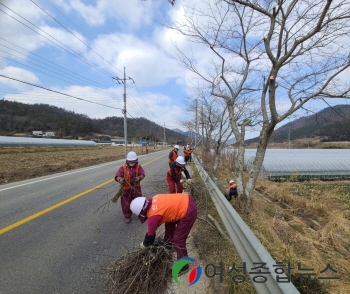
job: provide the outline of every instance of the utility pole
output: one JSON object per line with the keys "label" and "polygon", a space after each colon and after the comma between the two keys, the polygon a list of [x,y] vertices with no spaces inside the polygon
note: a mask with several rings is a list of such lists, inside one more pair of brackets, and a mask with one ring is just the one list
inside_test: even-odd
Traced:
{"label": "utility pole", "polygon": [[202,119],[202,147],[201,145],[202,149],[202,157],[203,159],[204,149],[204,120],[203,118],[204,110],[202,105],[201,121]]}
{"label": "utility pole", "polygon": [[197,115],[198,109],[197,110],[198,106],[198,100],[196,99],[195,114],[195,149],[197,145],[197,137],[198,123],[198,119]]}
{"label": "utility pole", "polygon": [[288,149],[290,149],[290,130],[289,128],[288,135]]}
{"label": "utility pole", "polygon": [[166,137],[165,128],[165,121],[164,124],[164,137],[163,150],[165,146],[164,146],[166,141]]}
{"label": "utility pole", "polygon": [[116,80],[117,80],[118,84],[124,84],[124,93],[123,97],[124,103],[124,107],[122,111],[122,112],[124,115],[124,131],[125,149],[125,158],[127,154],[127,125],[126,108],[126,82],[127,80],[131,80],[134,84],[135,83],[133,79],[129,77],[126,78],[125,67],[124,68],[124,77],[123,79],[117,78],[112,78]]}

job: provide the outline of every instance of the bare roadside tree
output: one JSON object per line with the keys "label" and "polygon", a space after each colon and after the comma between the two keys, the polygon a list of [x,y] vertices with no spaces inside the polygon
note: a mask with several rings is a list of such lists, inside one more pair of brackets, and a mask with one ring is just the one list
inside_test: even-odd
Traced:
{"label": "bare roadside tree", "polygon": [[[194,94],[198,103],[195,103],[192,99],[187,106],[187,111],[193,113],[194,115],[199,114],[198,121],[202,128],[203,126],[205,141],[204,147],[207,154],[212,150],[214,151],[212,155],[214,163],[212,167],[212,172],[216,171],[220,163],[222,151],[225,147],[228,140],[233,134],[231,127],[230,128],[227,106],[222,100],[212,96],[208,92],[198,88],[193,88]],[[193,125],[193,119],[188,121],[184,121],[184,125],[188,126]],[[198,132],[194,126],[193,129]]]}
{"label": "bare roadside tree", "polygon": [[[205,68],[198,57],[194,55],[190,56],[178,47],[178,60],[187,68],[200,77],[204,84],[211,88],[211,95],[221,98],[226,103],[231,127],[238,143],[238,159],[235,165],[235,174],[239,196],[245,198],[250,206],[254,188],[265,154],[269,138],[277,124],[281,122],[306,105],[310,100],[330,98],[349,98],[350,85],[348,81],[350,61],[350,0],[318,0],[314,1],[300,0],[269,0],[257,1],[229,0],[215,1],[205,0],[190,7],[184,6],[183,19],[172,28],[186,37],[192,42],[202,44],[212,53],[212,58]],[[244,178],[245,133],[253,128],[260,133],[256,155],[248,174],[248,179]]]}

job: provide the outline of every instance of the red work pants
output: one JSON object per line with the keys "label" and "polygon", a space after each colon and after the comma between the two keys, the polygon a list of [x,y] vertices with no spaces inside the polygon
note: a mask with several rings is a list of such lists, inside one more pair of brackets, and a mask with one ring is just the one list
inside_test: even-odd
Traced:
{"label": "red work pants", "polygon": [[166,179],[169,187],[169,193],[171,194],[178,193],[182,193],[183,191],[183,187],[182,183],[174,181],[174,180],[171,176],[167,174],[167,175]]}
{"label": "red work pants", "polygon": [[121,198],[121,207],[123,214],[125,218],[129,218],[132,216],[132,212],[130,209],[130,204],[132,200],[138,197],[142,196],[141,187],[132,187],[131,189],[125,190]]}
{"label": "red work pants", "polygon": [[194,199],[189,195],[189,203],[187,212],[185,216],[180,221],[174,222],[165,223],[165,230],[164,241],[172,243],[173,246],[177,254],[177,259],[181,258],[188,255],[186,244],[186,240],[196,220],[197,216],[197,206]]}

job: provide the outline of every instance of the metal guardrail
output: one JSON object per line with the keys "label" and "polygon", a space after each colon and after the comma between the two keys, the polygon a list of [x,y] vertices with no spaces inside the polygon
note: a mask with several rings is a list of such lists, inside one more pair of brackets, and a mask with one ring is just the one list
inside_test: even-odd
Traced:
{"label": "metal guardrail", "polygon": [[[227,200],[219,189],[203,168],[196,156],[192,156],[197,169],[207,188],[210,192],[211,197],[230,237],[241,259],[241,261],[246,263],[247,270],[256,266],[256,263],[265,263],[271,274],[271,277],[267,275],[262,275],[267,277],[267,282],[252,282],[258,294],[263,294],[267,293],[272,294],[289,294],[300,293],[291,282],[286,283],[277,282],[277,275],[281,278],[287,279],[286,274],[279,274],[275,273],[273,265],[276,265],[276,262],[267,251],[231,205],[227,205]],[[249,274],[252,280],[256,274]]]}

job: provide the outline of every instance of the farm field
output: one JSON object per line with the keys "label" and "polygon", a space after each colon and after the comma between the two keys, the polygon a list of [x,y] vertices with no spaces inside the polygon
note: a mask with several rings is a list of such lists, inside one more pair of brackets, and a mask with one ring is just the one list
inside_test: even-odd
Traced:
{"label": "farm field", "polygon": [[[99,164],[124,158],[124,154],[125,150],[124,146],[119,146],[115,147],[109,146],[99,146],[97,147],[4,147],[0,148],[0,185],[3,184],[32,178],[88,166]],[[140,155],[145,153],[145,147],[134,147],[133,151]],[[159,150],[150,146],[149,153]],[[132,150],[129,146],[128,151]]]}

